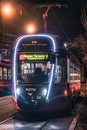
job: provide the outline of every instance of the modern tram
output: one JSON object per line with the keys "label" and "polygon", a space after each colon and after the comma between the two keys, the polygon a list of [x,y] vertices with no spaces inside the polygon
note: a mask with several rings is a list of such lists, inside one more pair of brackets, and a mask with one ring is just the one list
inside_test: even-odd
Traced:
{"label": "modern tram", "polygon": [[81,79],[80,70],[80,64],[76,57],[69,51],[66,45],[62,39],[58,36],[54,35],[42,34],[36,34],[32,35],[24,35],[19,37],[16,41],[14,45],[13,66],[12,70],[13,74],[13,102],[13,106],[16,110],[25,112],[27,111],[31,113],[36,112],[50,112],[70,109],[72,104],[72,97],[79,94],[80,90],[80,77]]}
{"label": "modern tram", "polygon": [[11,76],[12,72],[11,74],[12,70],[11,72],[12,68],[12,64],[9,60],[3,59],[0,61],[0,92],[6,91],[7,90],[11,91],[12,87],[12,86],[11,82],[12,84],[11,79],[12,79]]}

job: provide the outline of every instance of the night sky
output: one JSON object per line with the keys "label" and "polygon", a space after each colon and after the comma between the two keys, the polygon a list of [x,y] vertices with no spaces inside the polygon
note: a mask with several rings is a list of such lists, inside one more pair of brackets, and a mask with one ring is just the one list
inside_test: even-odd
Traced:
{"label": "night sky", "polygon": [[[21,2],[22,6],[23,5],[27,12],[29,16],[27,20],[26,18],[26,21],[29,20],[33,22],[35,22],[39,29],[38,28],[38,32],[44,32],[43,25],[43,21],[42,16],[46,10],[46,8],[39,8],[38,5],[41,4],[45,3],[46,4],[52,4],[56,3],[56,4],[58,3],[66,5],[67,7],[64,6],[60,8],[56,7],[51,7],[48,13],[47,21],[48,25],[47,23],[48,28],[47,29],[48,33],[58,34],[63,36],[66,37],[75,37],[81,33],[83,32],[83,28],[81,22],[81,17],[83,5],[86,1],[87,0],[32,0],[32,3],[31,0],[27,0],[23,1],[24,0],[19,0],[19,4]],[[37,5],[38,8],[33,8]]]}
{"label": "night sky", "polygon": [[[16,37],[14,37],[14,38],[24,34],[27,34],[27,30],[26,32],[25,27],[28,23],[34,23],[36,26],[37,32],[35,33],[43,33],[45,32],[44,29],[43,15],[47,9],[46,7],[42,8],[39,8],[39,6],[45,4],[45,5],[50,4],[57,4],[64,5],[60,8],[56,6],[52,6],[48,12],[47,23],[47,33],[50,34],[54,34],[59,35],[63,38],[65,38],[65,41],[69,41],[74,39],[80,35],[81,33],[82,35],[87,36],[83,34],[87,33],[86,32],[84,29],[82,24],[81,23],[81,17],[84,4],[86,7],[87,1],[87,0],[2,0],[3,4],[5,2],[11,2],[15,11],[15,15],[9,20],[3,20],[3,18],[0,14],[1,18],[0,25],[4,25],[2,26],[0,26],[0,32],[4,34],[10,34]],[[81,48],[80,51],[78,46],[76,49],[77,51],[78,49],[77,53],[81,51]],[[22,15],[20,15],[20,9],[22,9]],[[11,42],[13,43],[10,37],[10,44]],[[79,54],[78,53],[79,57],[83,57]],[[2,41],[1,43],[3,43]],[[5,44],[7,44],[6,42]],[[87,7],[86,8],[87,10]]]}
{"label": "night sky", "polygon": [[[4,23],[8,25],[8,27],[7,32],[10,33],[19,35],[27,33],[24,30],[24,26],[28,23],[30,22],[35,24],[37,28],[37,33],[44,33],[44,24],[43,19],[42,17],[45,12],[47,8],[45,7],[43,8],[39,8],[39,5],[44,4],[59,4],[64,5],[60,8],[56,6],[52,6],[49,10],[48,12],[47,23],[47,32],[50,34],[55,34],[63,36],[61,37],[71,38],[75,37],[74,38],[84,31],[83,27],[81,23],[81,17],[83,6],[86,2],[87,0],[14,0],[16,1],[8,0],[3,0],[5,1],[9,1],[13,3],[14,4],[13,7],[15,8],[16,12],[16,14],[13,19],[10,20],[5,23],[5,19],[4,22]],[[19,11],[22,6],[23,13],[22,11],[22,15],[21,17]],[[6,27],[5,29],[4,33],[6,31]]]}

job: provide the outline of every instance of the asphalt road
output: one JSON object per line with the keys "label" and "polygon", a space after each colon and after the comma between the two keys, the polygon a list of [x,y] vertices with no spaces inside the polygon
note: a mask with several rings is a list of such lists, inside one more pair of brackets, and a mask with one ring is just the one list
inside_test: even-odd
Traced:
{"label": "asphalt road", "polygon": [[[75,118],[73,116],[69,116],[65,117],[66,116],[53,117],[53,116],[49,118],[47,117],[32,117],[21,115],[20,116],[19,112],[15,111],[12,106],[12,100],[11,96],[7,96],[5,97],[1,97],[0,100],[0,130],[71,130],[71,129],[74,130],[74,126],[76,125],[72,126],[72,125]],[[73,126],[73,129],[72,128]]]}

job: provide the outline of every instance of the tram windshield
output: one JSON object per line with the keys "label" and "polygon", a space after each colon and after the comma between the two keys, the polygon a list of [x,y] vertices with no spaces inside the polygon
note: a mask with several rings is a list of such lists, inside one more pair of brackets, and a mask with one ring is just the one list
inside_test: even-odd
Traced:
{"label": "tram windshield", "polygon": [[18,79],[20,82],[18,83],[44,83],[42,82],[47,83],[49,82],[50,75],[51,77],[52,63],[50,61],[42,62],[33,62],[25,61],[21,61],[18,66],[19,66]]}

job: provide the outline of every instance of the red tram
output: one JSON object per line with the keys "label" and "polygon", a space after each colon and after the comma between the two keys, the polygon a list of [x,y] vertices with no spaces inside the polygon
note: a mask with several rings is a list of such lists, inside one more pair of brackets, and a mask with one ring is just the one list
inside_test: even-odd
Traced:
{"label": "red tram", "polygon": [[11,82],[11,69],[12,71],[11,66],[11,62],[9,60],[3,59],[2,59],[0,63],[0,92],[2,92],[9,89],[10,91],[11,89],[11,85],[12,87]]}

